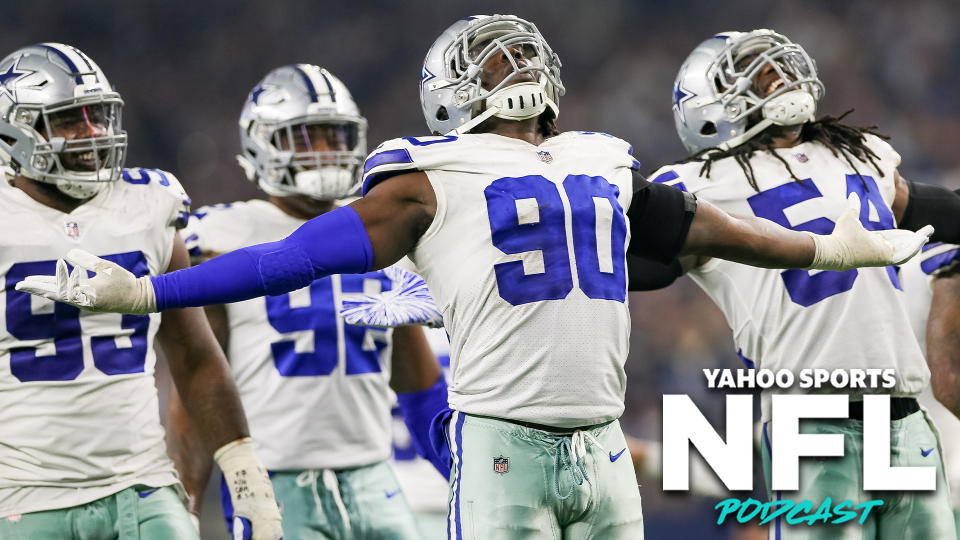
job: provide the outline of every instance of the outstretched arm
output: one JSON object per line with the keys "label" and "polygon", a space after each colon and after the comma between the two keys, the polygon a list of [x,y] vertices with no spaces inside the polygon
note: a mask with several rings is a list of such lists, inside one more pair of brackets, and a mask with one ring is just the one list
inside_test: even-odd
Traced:
{"label": "outstretched arm", "polygon": [[805,268],[813,265],[816,246],[811,235],[786,229],[766,219],[754,217],[735,217],[724,212],[708,202],[700,200],[698,206],[697,213],[691,224],[689,233],[681,251],[682,255],[694,254],[721,258],[750,265],[768,268]]}
{"label": "outstretched arm", "polygon": [[910,258],[924,244],[933,228],[925,227],[916,233],[899,230],[866,231],[858,219],[859,208],[849,207],[838,219],[833,232],[827,236],[789,230],[762,218],[733,216],[704,201],[699,201],[692,195],[669,186],[647,183],[636,192],[629,210],[631,237],[628,253],[667,264],[678,255],[695,255],[699,257],[717,257],[764,268],[802,268],[828,270],[844,270],[857,267],[898,264]]}
{"label": "outstretched arm", "polygon": [[362,273],[389,265],[411,250],[432,221],[436,208],[435,196],[425,173],[416,172],[397,176],[374,187],[363,199],[310,220],[283,240],[243,248],[220,256],[196,266],[161,275],[138,279],[119,266],[79,250],[71,250],[65,259],[79,268],[95,272],[96,276],[88,280],[82,271],[69,272],[66,261],[58,261],[57,276],[31,276],[17,284],[18,289],[93,311],[132,313],[146,313],[174,308],[229,303],[260,296],[280,294],[301,288],[321,277],[342,273]]}

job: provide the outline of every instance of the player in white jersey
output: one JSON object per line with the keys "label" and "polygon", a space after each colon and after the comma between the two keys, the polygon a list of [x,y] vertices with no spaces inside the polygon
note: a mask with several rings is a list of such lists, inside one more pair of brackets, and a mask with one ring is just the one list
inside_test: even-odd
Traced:
{"label": "player in white jersey", "polygon": [[241,515],[255,519],[258,538],[275,538],[279,533],[279,516],[266,477],[244,439],[248,433],[235,386],[200,310],[186,309],[145,316],[82,312],[68,305],[39,301],[12,288],[23,276],[43,269],[67,280],[67,268],[56,261],[71,249],[82,247],[140,276],[184,267],[188,257],[176,230],[185,224],[189,201],[174,175],[155,169],[123,168],[127,140],[120,121],[122,100],[93,61],[74,46],[46,42],[16,50],[0,62],[0,148],[7,166],[0,187],[0,268],[6,284],[0,299],[0,418],[0,538],[143,538],[147,539],[198,538],[180,498],[181,489],[172,462],[166,455],[153,375],[156,361],[154,338],[160,339],[175,381],[192,413],[205,432],[203,443],[207,449],[227,446],[225,468],[248,478],[250,494],[260,501],[254,515],[248,502]]}
{"label": "player in white jersey", "polygon": [[[682,142],[693,155],[684,162],[663,167],[654,173],[652,182],[671,185],[734,214],[758,216],[795,230],[828,234],[853,199],[864,227],[873,230],[913,227],[921,216],[936,221],[939,234],[955,234],[955,217],[924,200],[939,189],[949,201],[957,197],[947,190],[905,182],[896,171],[901,158],[890,145],[867,129],[852,128],[831,117],[814,122],[815,104],[824,91],[813,62],[799,45],[768,29],[718,34],[699,45],[682,65],[674,86],[674,117]],[[911,331],[900,280],[895,267],[853,269],[841,272],[760,269],[724,260],[688,257],[684,267],[723,311],[734,334],[735,347],[749,367],[798,372],[802,369],[895,369],[895,387],[871,391],[891,393],[894,428],[912,440],[894,465],[936,465],[942,478],[941,456],[917,453],[916,445],[936,446],[936,434],[926,425],[915,398],[930,380],[926,362]],[[772,534],[801,538],[875,538],[890,534],[929,538],[950,538],[946,492],[892,495],[864,526],[783,527],[778,519]],[[872,498],[862,491],[860,438],[862,434],[862,390],[852,390],[850,420],[816,422],[816,429],[846,434],[847,449],[843,460],[810,461],[801,466],[800,491],[789,498],[866,501]],[[769,422],[772,390],[763,392],[762,421]],[[764,425],[764,451],[770,453],[769,426]]]}
{"label": "player in white jersey", "polygon": [[960,261],[960,245],[933,243],[926,246],[919,255],[902,266],[900,274],[907,300],[912,329],[926,355],[931,372],[931,387],[924,390],[918,399],[938,429],[950,487],[958,535],[960,535],[960,419],[960,392],[957,380],[960,369],[960,313],[960,273],[957,268]]}
{"label": "player in white jersey", "polygon": [[[346,325],[338,313],[344,293],[378,294],[395,286],[383,271],[328,276],[290,293],[207,307],[207,315],[229,360],[259,453],[269,471],[282,512],[285,538],[419,538],[412,512],[386,461],[390,454],[391,356],[399,363],[435,363],[420,327],[412,326],[390,329]],[[366,148],[366,124],[344,83],[328,71],[312,64],[296,64],[273,69],[251,91],[239,119],[242,153],[238,158],[248,176],[269,198],[200,208],[183,233],[193,255],[201,260],[251,245],[278,240],[292,233],[307,220],[338,208],[338,200],[355,193]],[[191,510],[197,513],[210,470],[209,459],[197,462],[180,452],[176,459],[191,498]],[[175,398],[170,408],[180,443],[172,446],[188,451],[191,432]],[[224,486],[223,501],[228,527],[232,525],[231,499]]]}
{"label": "player in white jersey", "polygon": [[435,419],[437,451],[447,450],[452,462],[448,530],[451,538],[643,538],[642,511],[632,463],[622,457],[626,443],[617,420],[623,410],[628,333],[626,251],[664,262],[684,253],[723,257],[765,266],[840,269],[901,261],[917,251],[929,232],[865,231],[851,212],[831,236],[793,232],[758,218],[735,218],[680,191],[638,179],[629,144],[609,135],[587,132],[560,133],[556,128],[557,100],[562,93],[558,58],[532,23],[513,16],[471,16],[450,26],[429,50],[421,75],[421,103],[433,136],[395,139],[377,147],[364,164],[364,198],[313,219],[282,241],[247,247],[184,270],[140,280],[111,265],[83,284],[52,284],[35,275],[16,285],[20,289],[96,310],[148,312],[180,305],[204,305],[292,291],[323,275],[364,272],[392,264],[408,253],[431,287],[451,341],[450,416]]}

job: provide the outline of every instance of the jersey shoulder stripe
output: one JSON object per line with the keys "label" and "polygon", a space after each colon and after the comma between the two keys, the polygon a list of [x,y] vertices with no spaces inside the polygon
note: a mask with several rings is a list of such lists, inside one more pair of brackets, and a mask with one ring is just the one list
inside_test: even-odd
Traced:
{"label": "jersey shoulder stripe", "polygon": [[960,246],[953,244],[947,244],[940,242],[926,244],[917,256],[920,260],[920,267],[922,272],[928,275],[935,275],[944,272],[953,268],[960,262]]}
{"label": "jersey shoulder stripe", "polygon": [[456,152],[451,152],[450,145],[442,144],[456,142],[461,138],[457,136],[429,136],[425,137],[403,137],[387,141],[378,146],[366,159],[363,169],[363,181],[361,194],[365,195],[376,185],[393,176],[414,171],[424,171],[436,168],[441,164],[448,163],[456,157]]}

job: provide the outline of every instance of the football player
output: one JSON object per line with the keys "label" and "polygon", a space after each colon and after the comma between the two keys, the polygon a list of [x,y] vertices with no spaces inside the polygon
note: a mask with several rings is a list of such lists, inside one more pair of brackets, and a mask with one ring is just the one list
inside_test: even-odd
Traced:
{"label": "football player", "polygon": [[939,431],[947,476],[950,487],[958,536],[960,536],[960,419],[960,383],[957,378],[960,371],[960,310],[960,245],[935,243],[924,247],[922,252],[901,267],[901,279],[905,291],[912,329],[926,355],[931,374],[931,388],[927,388],[918,398]]}
{"label": "football player", "polygon": [[[794,230],[825,234],[840,228],[851,199],[859,209],[858,222],[871,231],[919,227],[921,222],[933,222],[940,237],[957,239],[960,198],[945,189],[907,182],[898,174],[899,154],[871,129],[850,127],[837,117],[814,118],[816,103],[824,91],[814,63],[801,46],[770,30],[718,33],[695,48],[680,69],[673,90],[675,123],[681,140],[692,155],[682,163],[665,166],[654,173],[653,183],[671,185],[732,213],[760,217]],[[910,331],[900,280],[894,266],[814,273],[806,269],[770,270],[700,256],[684,258],[685,269],[725,313],[741,358],[751,367],[798,371],[802,368],[849,369],[895,369],[896,381],[891,402],[895,466],[936,466],[940,480],[944,476],[939,450],[922,454],[916,447],[938,448],[937,436],[929,426],[915,399],[930,377],[922,352]],[[875,538],[905,535],[920,538],[953,538],[949,503],[944,488],[934,493],[903,492],[889,498],[865,524],[786,527],[778,520],[774,527],[778,538]],[[862,490],[862,401],[855,396],[850,406],[850,419],[810,421],[803,429],[845,435],[844,458],[801,462],[800,489],[790,499],[866,501],[873,498]],[[767,474],[770,466],[770,392],[763,392],[763,455]]]}
{"label": "football player", "polygon": [[0,189],[0,271],[5,277],[0,320],[0,410],[3,437],[0,446],[0,538],[142,539],[199,538],[179,496],[182,490],[164,446],[153,374],[156,361],[153,338],[158,337],[187,410],[205,434],[198,445],[208,457],[212,449],[235,494],[242,477],[244,500],[237,513],[253,522],[254,538],[273,539],[280,537],[280,517],[266,474],[253,451],[237,390],[201,310],[188,308],[147,315],[121,315],[80,311],[71,306],[37,299],[12,288],[26,274],[57,271],[56,280],[68,280],[67,268],[55,262],[69,250],[80,246],[140,277],[187,267],[187,252],[176,230],[184,225],[189,202],[174,175],[157,169],[123,168],[128,139],[121,126],[122,101],[98,66],[86,54],[66,44],[44,43],[17,50],[0,61],[0,149],[7,167]]}
{"label": "football player", "polygon": [[[344,293],[377,294],[396,285],[383,271],[326,276],[290,293],[207,307],[207,315],[228,358],[254,435],[256,448],[270,473],[277,500],[282,508],[285,538],[304,538],[319,534],[324,538],[420,538],[413,514],[386,459],[390,456],[391,356],[399,363],[436,363],[419,326],[388,329],[345,325],[338,313]],[[192,255],[201,260],[250,245],[282,239],[310,219],[336,209],[340,200],[356,191],[366,150],[366,124],[344,83],[326,70],[311,64],[296,64],[273,69],[251,91],[239,118],[242,154],[237,157],[247,176],[266,193],[267,198],[201,208],[191,218],[184,234]],[[171,399],[168,411],[173,424],[175,458],[190,497],[190,510],[198,514],[211,463],[188,454],[194,434],[177,399]],[[231,498],[222,484],[224,512],[229,529],[233,526]],[[439,377],[439,367],[427,386]]]}
{"label": "football player", "polygon": [[363,199],[313,219],[282,241],[243,248],[191,268],[148,279],[137,278],[106,260],[96,262],[94,278],[59,284],[37,275],[17,285],[20,289],[96,310],[144,313],[177,306],[218,303],[295,290],[326,274],[366,272],[392,264],[408,252],[430,286],[451,339],[450,415],[432,422],[438,429],[433,441],[451,456],[448,533],[454,538],[643,538],[640,497],[631,460],[621,456],[626,443],[617,419],[623,410],[629,330],[625,252],[667,262],[679,254],[718,256],[765,266],[840,269],[897,262],[916,252],[930,231],[866,231],[850,212],[831,237],[795,232],[758,218],[736,218],[677,190],[642,180],[628,143],[600,132],[559,132],[556,122],[563,87],[559,75],[560,61],[533,24],[513,15],[469,16],[446,29],[429,50],[421,74],[421,105],[432,136],[399,138],[379,145],[364,163]]}

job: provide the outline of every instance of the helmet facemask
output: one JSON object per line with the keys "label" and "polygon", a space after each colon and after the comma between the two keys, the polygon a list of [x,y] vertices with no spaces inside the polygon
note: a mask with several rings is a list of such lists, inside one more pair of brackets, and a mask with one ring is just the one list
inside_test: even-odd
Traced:
{"label": "helmet facemask", "polygon": [[325,116],[321,118],[301,118],[279,123],[252,123],[250,136],[261,148],[263,153],[257,162],[260,167],[255,173],[259,178],[260,187],[269,194],[276,196],[305,195],[318,199],[331,200],[342,198],[352,194],[356,190],[359,170],[365,156],[365,120],[349,117],[338,118]]}
{"label": "helmet facemask", "polygon": [[[734,124],[747,120],[752,124],[746,132],[725,142],[722,146],[729,147],[737,146],[771,125],[797,125],[814,120],[816,102],[824,95],[824,88],[817,74],[815,63],[801,46],[781,35],[768,30],[756,30],[731,41],[717,56],[707,70],[706,77],[715,87],[717,101],[723,105],[729,122]],[[757,92],[754,82],[766,66],[772,67],[777,76],[771,84],[780,84],[773,91],[762,95]]]}
{"label": "helmet facemask", "polygon": [[127,137],[122,128],[122,101],[117,93],[109,93],[80,98],[53,105],[20,104],[11,108],[9,125],[21,135],[12,145],[15,150],[18,145],[32,145],[32,150],[25,152],[29,157],[25,162],[12,164],[19,174],[36,181],[55,184],[63,193],[74,198],[83,199],[96,195],[105,184],[119,179],[126,156]]}

